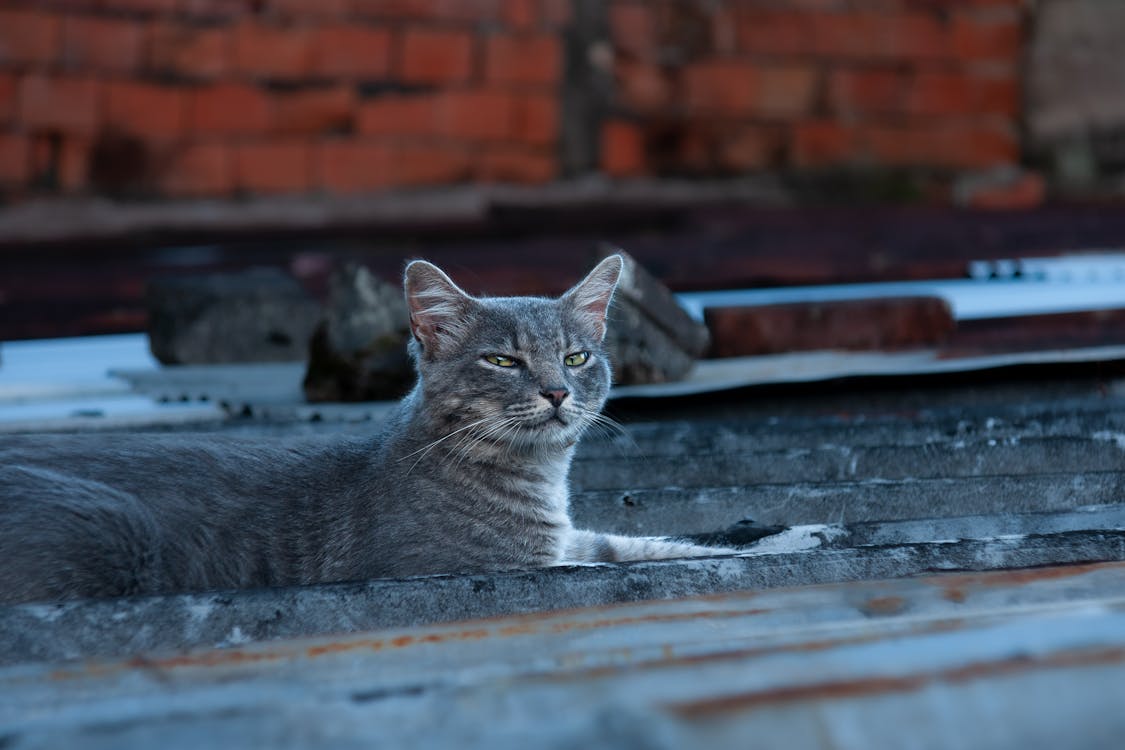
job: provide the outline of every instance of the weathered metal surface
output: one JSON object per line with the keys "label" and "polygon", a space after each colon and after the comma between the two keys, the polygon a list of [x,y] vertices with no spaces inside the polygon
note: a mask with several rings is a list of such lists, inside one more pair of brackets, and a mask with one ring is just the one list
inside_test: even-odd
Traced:
{"label": "weathered metal surface", "polygon": [[[1111,380],[905,389],[879,386],[865,393],[817,390],[655,406],[635,401],[610,406],[654,421],[626,424],[621,434],[593,434],[581,444],[574,465],[573,514],[578,525],[624,533],[714,535],[743,518],[792,528],[759,541],[749,556],[361,582],[302,588],[0,607],[0,739],[3,747],[277,746],[455,744],[459,747],[572,747],[685,747],[744,743],[747,736],[785,747],[862,747],[908,743],[920,747],[1033,746],[1100,747],[1125,732],[1118,705],[1125,681],[1125,385]],[[239,403],[254,403],[246,418],[215,419],[189,428],[267,440],[374,432],[389,405],[305,407],[292,400],[298,378],[179,370],[146,382],[155,394],[191,405],[218,382]],[[978,571],[910,580],[940,570]],[[147,429],[189,429],[163,421]],[[106,429],[136,428],[107,419]]]}
{"label": "weathered metal surface", "polygon": [[[991,570],[995,569],[1125,560],[1125,530],[1115,509],[1071,518],[1026,517],[1000,528],[1004,533],[995,537],[958,539],[965,522],[906,525],[896,534],[892,525],[855,529],[853,544],[847,541],[853,533],[844,527],[816,526],[791,529],[749,548],[746,556],[556,568],[483,575],[458,575],[264,590],[23,605],[0,608],[0,632],[7,634],[0,646],[0,663],[129,654],[241,643],[302,635],[351,632],[379,627],[415,625],[546,610],[799,585],[918,575],[937,570]],[[930,536],[931,540],[906,538],[909,533]]]}
{"label": "weathered metal surface", "polygon": [[942,477],[951,478],[1028,473],[1036,467],[1065,467],[1073,473],[1108,472],[1125,468],[1125,450],[1101,433],[1085,437],[1010,438],[1005,440],[990,437],[952,440],[914,445],[851,446],[844,444],[820,443],[774,450],[755,450],[752,446],[738,447],[719,453],[699,453],[677,456],[604,456],[576,463],[572,476],[575,485],[589,491],[623,486],[647,489],[674,486],[684,487],[860,481],[865,479],[902,480]]}
{"label": "weathered metal surface", "polygon": [[[804,352],[698,361],[687,377],[678,382],[617,386],[610,398],[659,398],[717,392],[751,386],[819,382],[858,377],[898,377],[971,372],[1012,367],[1125,361],[1125,346],[1100,346],[1081,349],[1034,351],[946,358],[934,349],[894,353],[829,351]],[[208,397],[256,413],[284,415],[289,418],[316,413],[317,409],[303,403],[299,384],[304,371],[302,365],[273,366],[258,365],[241,367],[205,366],[155,372],[121,369],[116,372],[140,392],[165,399]],[[364,405],[356,405],[349,408],[361,413]]]}
{"label": "weathered metal surface", "polygon": [[540,747],[690,747],[754,743],[798,748],[894,746],[931,747],[1112,747],[1125,729],[1119,703],[1125,678],[1125,564],[1117,563],[775,590],[594,608],[167,655],[0,668],[0,733],[7,748],[81,747],[98,748],[233,746],[309,747],[436,746],[522,748],[532,739]]}
{"label": "weathered metal surface", "polygon": [[572,512],[578,524],[625,533],[696,533],[717,530],[746,517],[763,524],[848,523],[865,520],[898,520],[948,516],[1063,511],[1091,504],[1118,503],[1125,495],[1125,472],[1059,473],[895,480],[848,481],[692,488],[622,489],[577,492],[572,495]]}

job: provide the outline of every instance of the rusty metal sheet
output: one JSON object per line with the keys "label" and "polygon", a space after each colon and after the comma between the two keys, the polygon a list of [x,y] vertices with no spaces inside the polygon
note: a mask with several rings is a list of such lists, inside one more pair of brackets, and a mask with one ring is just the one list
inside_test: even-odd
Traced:
{"label": "rusty metal sheet", "polygon": [[0,668],[0,733],[6,748],[266,746],[286,748],[400,746],[513,747],[689,747],[727,745],[751,737],[764,747],[1106,747],[1125,730],[1120,703],[1125,679],[1125,562],[806,587],[584,609],[195,652]]}

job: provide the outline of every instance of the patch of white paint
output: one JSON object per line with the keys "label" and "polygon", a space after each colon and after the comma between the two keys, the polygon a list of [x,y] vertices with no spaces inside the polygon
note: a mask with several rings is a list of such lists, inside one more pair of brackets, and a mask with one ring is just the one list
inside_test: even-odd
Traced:
{"label": "patch of white paint", "polygon": [[242,632],[239,626],[234,626],[226,638],[216,645],[220,647],[236,646],[250,643],[253,639]]}
{"label": "patch of white paint", "polygon": [[214,605],[206,601],[186,605],[187,614],[194,623],[198,623],[204,621],[210,616],[214,609]]}
{"label": "patch of white paint", "polygon": [[759,540],[749,549],[742,552],[737,556],[742,557],[799,552],[820,548],[825,543],[846,534],[846,530],[836,525],[823,524],[793,526],[781,532]]}
{"label": "patch of white paint", "polygon": [[1092,438],[1095,440],[1114,443],[1118,449],[1125,450],[1125,433],[1109,431],[1099,431],[1092,434]]}
{"label": "patch of white paint", "polygon": [[55,621],[71,609],[74,605],[70,603],[66,604],[28,604],[22,605],[23,611],[29,614],[33,617],[43,622],[50,623]]}

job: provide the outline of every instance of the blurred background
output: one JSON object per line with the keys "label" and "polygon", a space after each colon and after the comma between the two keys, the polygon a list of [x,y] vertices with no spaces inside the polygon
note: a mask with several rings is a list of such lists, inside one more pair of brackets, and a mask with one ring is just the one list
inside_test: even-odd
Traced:
{"label": "blurred background", "polygon": [[[267,266],[293,277],[317,300],[326,298],[332,271],[356,263],[394,284],[406,258],[427,257],[447,267],[471,292],[552,293],[563,290],[597,258],[602,241],[621,245],[673,292],[912,280],[1019,277],[1025,259],[1113,249],[1125,239],[1125,68],[1118,55],[1125,32],[1125,5],[1111,0],[540,0],[5,0],[0,12],[0,340],[141,331],[149,318],[144,292],[151,279]],[[1102,282],[1125,272],[1113,254],[1081,267]]]}

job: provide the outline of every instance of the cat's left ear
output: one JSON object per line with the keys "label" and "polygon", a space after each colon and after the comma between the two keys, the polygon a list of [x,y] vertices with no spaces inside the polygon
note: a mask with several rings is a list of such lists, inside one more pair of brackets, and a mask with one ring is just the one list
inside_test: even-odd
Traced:
{"label": "cat's left ear", "polygon": [[563,302],[569,306],[580,323],[586,326],[592,335],[600,342],[604,337],[606,329],[606,314],[614,292],[622,273],[624,262],[620,255],[614,254],[604,259],[577,285],[566,293],[562,298]]}
{"label": "cat's left ear", "polygon": [[410,262],[405,271],[404,288],[410,316],[410,324],[413,335],[428,355],[438,354],[459,342],[467,331],[469,318],[476,301],[461,289],[437,266],[422,260]]}

